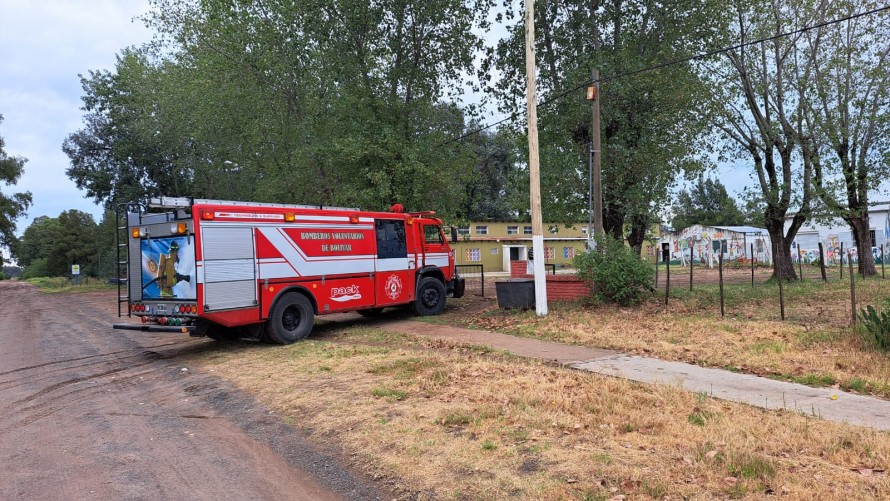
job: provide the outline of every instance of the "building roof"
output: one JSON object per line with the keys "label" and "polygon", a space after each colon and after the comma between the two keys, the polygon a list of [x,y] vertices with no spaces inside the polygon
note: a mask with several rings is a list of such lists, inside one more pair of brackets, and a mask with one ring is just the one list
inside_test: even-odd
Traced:
{"label": "building roof", "polygon": [[726,230],[733,231],[738,233],[757,234],[761,234],[767,231],[765,228],[761,228],[750,226],[713,226],[713,227]]}

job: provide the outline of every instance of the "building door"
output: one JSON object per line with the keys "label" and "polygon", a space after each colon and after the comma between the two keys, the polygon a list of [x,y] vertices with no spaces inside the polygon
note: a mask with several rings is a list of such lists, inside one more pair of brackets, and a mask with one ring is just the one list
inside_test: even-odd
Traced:
{"label": "building door", "polygon": [[515,261],[520,259],[519,254],[520,249],[517,247],[510,247],[509,250],[509,256],[510,261]]}

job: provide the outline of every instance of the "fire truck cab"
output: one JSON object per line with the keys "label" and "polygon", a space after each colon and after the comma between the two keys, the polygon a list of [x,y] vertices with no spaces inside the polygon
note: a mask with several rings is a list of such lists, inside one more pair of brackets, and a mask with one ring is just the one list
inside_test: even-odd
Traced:
{"label": "fire truck cab", "polygon": [[351,311],[375,316],[388,306],[410,305],[418,315],[434,315],[443,312],[448,294],[457,299],[463,295],[466,284],[456,271],[454,255],[446,239],[441,222],[432,212],[404,213],[397,203],[390,212],[368,212],[357,209],[161,197],[150,201],[149,211],[130,203],[126,208],[126,225],[118,224],[120,231],[126,230],[126,241],[119,241],[120,265],[126,268],[127,279],[120,282],[119,304],[127,304],[127,316],[140,318],[140,323],[114,324],[115,329],[185,332],[217,339],[248,336],[286,345],[310,334],[315,316]]}

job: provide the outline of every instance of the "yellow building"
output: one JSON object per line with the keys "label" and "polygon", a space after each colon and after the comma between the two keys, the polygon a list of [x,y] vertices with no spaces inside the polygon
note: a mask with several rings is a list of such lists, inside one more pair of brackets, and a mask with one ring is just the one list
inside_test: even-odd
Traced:
{"label": "yellow building", "polygon": [[[455,251],[457,265],[482,265],[485,271],[509,271],[511,260],[527,260],[532,246],[532,225],[528,222],[473,222],[469,224],[457,226],[458,241],[451,244]],[[544,232],[545,264],[554,264],[558,267],[572,266],[574,257],[586,249],[587,235],[587,223],[576,223],[568,227],[563,224],[550,224],[544,223]],[[648,241],[644,243],[641,255],[644,259],[654,260],[654,246]]]}
{"label": "yellow building", "polygon": [[[467,225],[457,225],[458,241],[451,244],[455,251],[457,265],[483,265],[485,271],[509,271],[510,261],[517,260],[527,260],[532,246],[532,223],[514,222],[474,222]],[[562,224],[544,224],[545,234],[544,240],[545,254],[545,264],[554,264],[559,267],[572,265],[575,256],[585,250],[587,238],[587,224],[575,224],[569,227]]]}

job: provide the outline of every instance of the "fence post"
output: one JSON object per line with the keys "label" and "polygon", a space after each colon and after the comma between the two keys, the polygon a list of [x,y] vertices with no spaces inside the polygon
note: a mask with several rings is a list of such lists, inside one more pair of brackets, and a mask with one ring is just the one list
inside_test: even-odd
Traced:
{"label": "fence post", "polygon": [[842,280],[843,279],[843,275],[844,247],[843,242],[841,242],[840,245],[840,279]]}
{"label": "fence post", "polygon": [[690,246],[690,257],[689,262],[690,270],[689,276],[690,280],[689,285],[689,290],[692,291],[693,289],[693,247]]}
{"label": "fence post", "polygon": [[723,254],[724,252],[723,243],[721,243],[720,253],[718,256],[719,282],[720,304],[720,311],[721,317],[724,317],[724,292],[723,269]]}
{"label": "fence post", "polygon": [[852,251],[848,251],[849,253],[848,259],[851,290],[851,325],[855,326],[857,321],[856,314],[856,305],[855,282],[855,274],[853,271],[852,255]]}
{"label": "fence post", "polygon": [[666,265],[666,286],[664,303],[667,307],[668,302],[670,287],[670,259],[665,261]]}
{"label": "fence post", "polygon": [[821,277],[823,282],[827,282],[827,279],[825,265],[825,257],[823,245],[820,241],[818,244],[820,257],[820,265]]}
{"label": "fence post", "polygon": [[753,290],[754,286],[754,244],[751,244],[751,287]]}
{"label": "fence post", "polygon": [[481,282],[481,286],[482,296],[484,299],[485,295],[485,282],[484,269],[484,265],[480,265]]}
{"label": "fence post", "polygon": [[802,250],[800,245],[798,245],[798,251],[799,271],[799,278],[802,282],[803,279],[802,262],[803,257]]}
{"label": "fence post", "polygon": [[880,248],[881,252],[881,263],[882,279],[886,278],[885,277],[885,267],[884,263],[885,259],[884,250],[884,244],[881,244]]}
{"label": "fence post", "polygon": [[656,249],[655,264],[655,287],[657,290],[658,284],[658,275],[659,275],[658,271],[659,265],[660,249]]}
{"label": "fence post", "polygon": [[774,247],[774,272],[778,282],[779,288],[780,317],[783,322],[785,319],[784,288],[783,283],[784,281],[781,272],[780,256],[778,252],[778,243]]}

